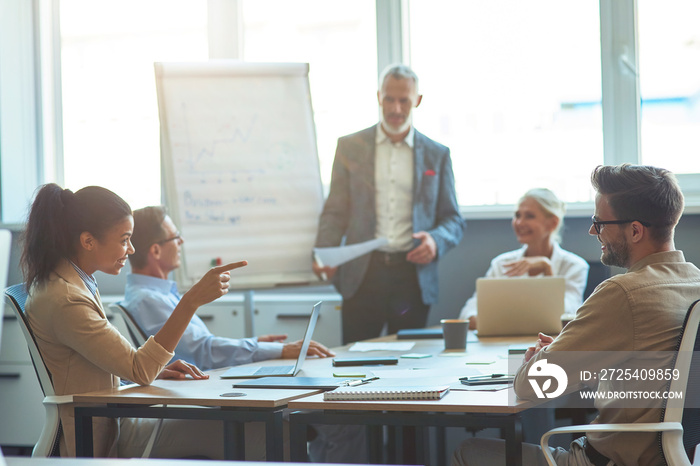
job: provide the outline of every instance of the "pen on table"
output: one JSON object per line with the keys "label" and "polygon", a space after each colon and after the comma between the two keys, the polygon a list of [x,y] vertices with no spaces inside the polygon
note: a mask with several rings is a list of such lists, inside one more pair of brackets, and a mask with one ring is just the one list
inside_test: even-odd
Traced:
{"label": "pen on table", "polygon": [[488,375],[484,375],[470,376],[469,378],[470,380],[483,379],[506,377],[509,375],[505,374],[489,374],[491,375],[486,374]]}
{"label": "pen on table", "polygon": [[[317,254],[314,254],[314,259],[318,266],[322,268],[324,267],[323,263],[320,259]],[[325,272],[321,272],[321,278],[323,281],[327,281],[328,280],[327,276]]]}
{"label": "pen on table", "polygon": [[374,380],[378,380],[380,378],[375,376],[376,377],[371,377],[364,379],[353,381],[348,383],[348,386],[355,386],[364,384],[369,383],[369,382]]}

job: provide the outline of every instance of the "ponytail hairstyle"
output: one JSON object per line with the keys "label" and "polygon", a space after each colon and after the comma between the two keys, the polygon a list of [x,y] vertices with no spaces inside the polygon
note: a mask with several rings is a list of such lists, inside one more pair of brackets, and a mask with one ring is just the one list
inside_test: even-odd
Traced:
{"label": "ponytail hairstyle", "polygon": [[38,190],[30,210],[23,238],[23,250],[21,258],[21,264],[27,292],[33,284],[41,284],[48,280],[50,274],[62,259],[73,257],[78,250],[81,232],[89,232],[100,241],[109,229],[132,214],[131,208],[124,200],[110,190],[96,186],[85,187],[74,193],[55,184],[51,183],[41,186]]}

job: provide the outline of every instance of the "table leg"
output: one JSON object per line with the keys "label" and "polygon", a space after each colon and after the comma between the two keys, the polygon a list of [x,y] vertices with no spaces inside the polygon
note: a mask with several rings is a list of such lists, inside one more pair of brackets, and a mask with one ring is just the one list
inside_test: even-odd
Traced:
{"label": "table leg", "polygon": [[385,429],[387,438],[386,441],[387,446],[386,449],[386,460],[388,464],[398,464],[399,462],[398,454],[397,453],[401,447],[401,442],[399,438],[399,426],[387,425]]}
{"label": "table leg", "polygon": [[245,459],[245,442],[244,427],[240,422],[227,420],[223,421],[224,447],[224,458],[227,460],[239,460],[241,461]]}
{"label": "table leg", "polygon": [[383,463],[384,439],[384,428],[380,425],[367,425],[365,429],[366,433],[368,458],[369,462],[379,464]]}
{"label": "table leg", "polygon": [[522,466],[522,427],[520,415],[516,415],[509,418],[510,422],[503,428],[506,445],[506,464],[516,466]]}
{"label": "table leg", "polygon": [[[268,419],[265,424],[266,434],[266,455],[267,461],[284,461],[283,434],[283,421],[282,410],[271,413],[270,419]],[[278,435],[279,432],[283,435]]]}
{"label": "table leg", "polygon": [[297,417],[292,414],[289,417],[290,452],[290,460],[293,462],[309,462],[307,447],[307,435],[308,423],[300,420],[298,415]]}
{"label": "table leg", "polygon": [[415,426],[415,452],[416,464],[428,464],[428,455],[429,451],[428,446],[429,445],[428,428],[421,426]]}
{"label": "table leg", "polygon": [[437,464],[443,465],[447,464],[446,445],[446,428],[443,426],[438,426],[435,428],[436,442],[436,452]]}
{"label": "table leg", "polygon": [[75,426],[76,450],[76,457],[94,457],[93,444],[92,415],[82,415],[80,408],[76,407],[74,412]]}

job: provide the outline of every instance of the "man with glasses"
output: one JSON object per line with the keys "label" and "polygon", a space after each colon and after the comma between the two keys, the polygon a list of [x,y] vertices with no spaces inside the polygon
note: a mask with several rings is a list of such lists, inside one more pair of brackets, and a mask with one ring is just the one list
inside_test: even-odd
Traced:
{"label": "man with glasses", "polygon": [[[156,334],[170,315],[180,299],[176,283],[168,279],[169,274],[181,265],[181,246],[184,241],[163,206],[153,206],[133,211],[134,229],[131,240],[136,252],[128,257],[133,271],[128,275],[124,301],[119,303],[129,311],[140,328],[148,335]],[[288,359],[297,358],[301,347],[301,340],[290,343],[282,343],[287,335],[266,335],[255,338],[235,339],[215,336],[208,329],[201,319],[195,314],[175,350],[175,359],[183,359],[205,370],[279,358]],[[324,357],[334,354],[324,346],[312,340],[308,351],[309,355]]]}
{"label": "man with glasses", "polygon": [[[683,253],[675,249],[674,231],[683,211],[683,196],[673,173],[660,168],[625,164],[617,166],[599,166],[592,172],[591,181],[596,192],[595,213],[589,232],[601,243],[601,263],[628,269],[626,273],[617,275],[601,283],[577,311],[576,316],[555,338],[541,334],[536,346],[529,348],[515,378],[514,391],[521,400],[543,398],[537,391],[536,371],[546,365],[558,365],[566,372],[569,388],[583,382],[581,372],[601,374],[601,368],[635,368],[648,371],[671,367],[673,356],[688,308],[700,295],[700,270],[685,260]],[[551,449],[558,465],[608,465],[617,464],[654,465],[663,463],[656,433],[630,432],[590,433],[572,442],[569,449]],[[660,422],[661,404],[648,401],[622,401],[608,396],[594,398],[598,414],[592,424]],[[452,464],[465,465],[503,464],[504,448],[501,440],[469,439],[455,453]],[[632,392],[660,393],[666,391],[667,378],[638,379],[630,378],[602,377],[584,384],[601,394]],[[523,444],[523,465],[546,464],[539,446]],[[650,361],[651,354],[657,359]]]}
{"label": "man with glasses", "polygon": [[[130,312],[138,325],[148,335],[153,335],[161,328],[179,301],[176,282],[168,280],[168,275],[181,265],[180,251],[184,240],[163,206],[152,206],[133,211],[134,227],[131,240],[136,252],[128,257],[133,271],[128,275],[124,301],[119,303]],[[175,359],[183,359],[205,370],[238,365],[269,359],[296,359],[301,349],[301,340],[290,343],[281,343],[288,335],[267,335],[254,338],[236,339],[214,336],[195,313],[175,350]],[[315,437],[310,444],[310,454],[312,460],[347,463],[362,462],[366,456],[366,442],[363,429],[355,426],[323,426],[316,426],[312,433]],[[311,341],[307,354],[311,356],[326,357],[336,355],[319,342]],[[254,444],[255,454],[260,445]]]}

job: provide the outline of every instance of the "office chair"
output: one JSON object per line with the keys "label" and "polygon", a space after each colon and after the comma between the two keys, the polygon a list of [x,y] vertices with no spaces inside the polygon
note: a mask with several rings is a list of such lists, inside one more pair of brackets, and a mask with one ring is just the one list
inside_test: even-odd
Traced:
{"label": "office chair", "polygon": [[600,261],[588,261],[589,269],[586,288],[585,288],[583,296],[584,302],[601,282],[611,277],[612,273],[610,267],[601,263]]}
{"label": "office chair", "polygon": [[134,347],[139,348],[147,341],[148,337],[141,327],[137,323],[129,311],[121,305],[115,303],[109,305],[109,309],[115,313],[121,315],[126,324],[128,332],[134,346]]}
{"label": "office chair", "polygon": [[[27,294],[23,283],[6,288],[5,293],[16,314],[27,343],[32,362],[42,390],[45,396],[43,402],[46,413],[46,420],[39,438],[32,452],[32,457],[47,457],[60,456],[59,444],[62,433],[62,426],[58,408],[58,404],[72,403],[73,399],[72,395],[56,396],[54,390],[51,375],[46,366],[42,357],[25,313],[25,305]],[[163,420],[159,419],[150,437],[143,454],[144,458],[149,457],[162,424]],[[139,346],[147,340],[144,335],[125,309],[123,313],[126,323],[134,326],[142,340]],[[112,305],[120,309],[124,309],[117,305]],[[133,329],[129,327],[130,334]],[[139,338],[135,336],[132,334],[132,338]]]}
{"label": "office chair", "polygon": [[[547,462],[550,466],[557,465],[548,447],[548,438],[554,434],[584,432],[658,432],[659,447],[666,464],[673,466],[690,466],[696,447],[700,442],[700,417],[696,406],[700,391],[700,357],[695,356],[700,350],[700,334],[698,330],[700,323],[700,299],[691,305],[687,313],[677,346],[673,366],[681,376],[676,380],[670,380],[666,390],[673,392],[682,392],[684,397],[665,400],[660,423],[639,423],[578,425],[552,429],[541,437],[541,446]],[[684,405],[689,400],[689,406]]]}
{"label": "office chair", "polygon": [[46,418],[41,434],[32,451],[32,457],[60,456],[59,449],[59,443],[62,432],[62,427],[59,413],[58,404],[72,403],[72,396],[56,396],[54,390],[51,377],[42,357],[25,313],[25,304],[27,297],[24,283],[5,288],[5,294],[8,300],[16,314],[27,344],[34,369],[45,397],[43,403],[45,408]]}

